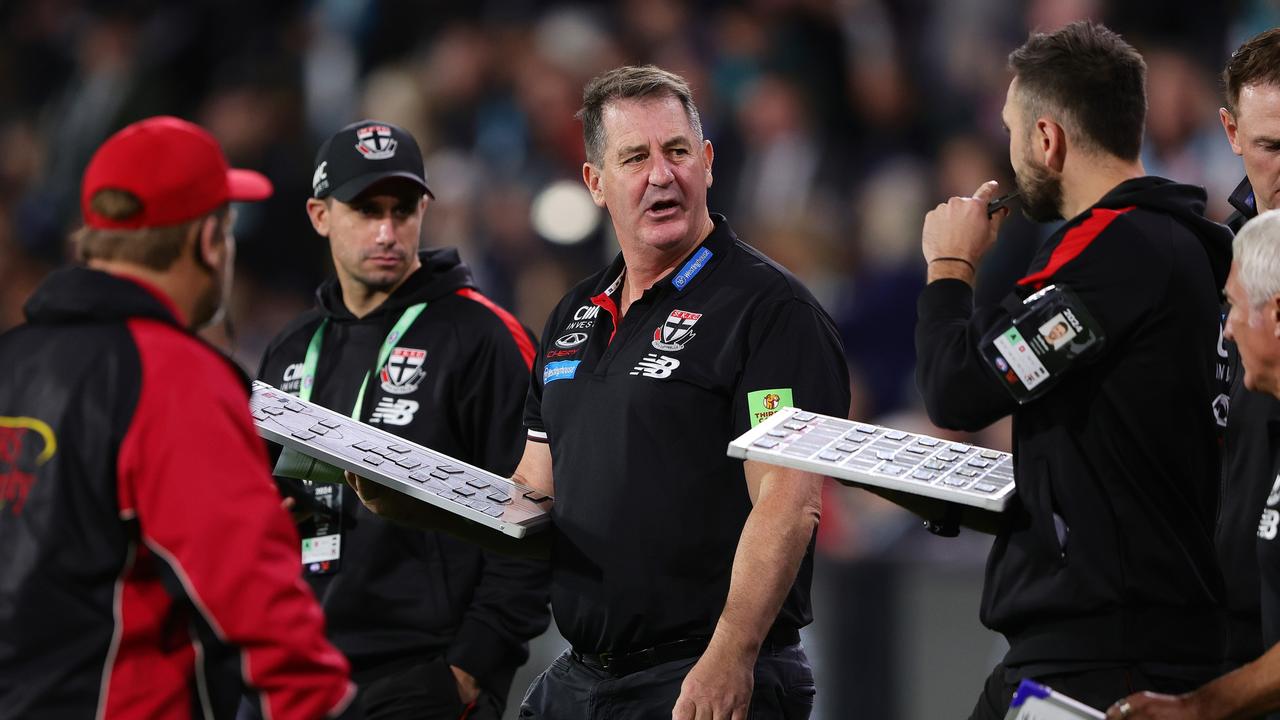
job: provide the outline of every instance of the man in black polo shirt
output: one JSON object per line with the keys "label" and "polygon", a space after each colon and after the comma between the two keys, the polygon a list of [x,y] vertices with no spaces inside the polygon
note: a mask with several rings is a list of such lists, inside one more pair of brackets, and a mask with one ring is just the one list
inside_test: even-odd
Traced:
{"label": "man in black polo shirt", "polygon": [[[844,417],[850,400],[844,355],[831,319],[791,274],[737,239],[724,219],[706,209],[713,154],[684,79],[651,66],[618,68],[591,81],[584,92],[585,181],[596,203],[609,211],[622,251],[609,267],[579,284],[557,305],[546,326],[525,412],[529,440],[514,479],[553,496],[552,607],[559,629],[573,646],[539,677],[524,699],[521,718],[677,718],[808,717],[813,702],[814,682],[797,631],[811,620],[809,599],[812,541],[820,509],[820,476],[726,458],[727,442],[785,405]],[[416,522],[436,523],[425,503],[416,518],[393,507],[404,498],[356,481],[369,507]]]}
{"label": "man in black polo shirt", "polygon": [[579,284],[562,300],[547,322],[525,413],[530,440],[515,477],[555,496],[552,604],[558,627],[574,647],[541,675],[524,699],[522,718],[557,718],[725,717],[793,717],[808,717],[814,686],[796,631],[808,622],[812,539],[820,508],[820,476],[727,459],[726,443],[787,404],[844,417],[849,405],[847,370],[833,322],[792,275],[736,238],[725,219],[707,211],[713,154],[684,79],[651,66],[618,68],[591,81],[584,91],[583,121],[587,155],[583,178],[596,203],[609,211],[622,251],[609,267]]}

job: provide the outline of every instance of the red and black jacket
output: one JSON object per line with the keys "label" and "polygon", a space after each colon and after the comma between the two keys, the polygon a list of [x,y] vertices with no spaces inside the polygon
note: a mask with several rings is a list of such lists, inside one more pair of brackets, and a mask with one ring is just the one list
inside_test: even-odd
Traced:
{"label": "red and black jacket", "polygon": [[84,268],[70,268],[53,273],[25,306],[28,322],[0,337],[0,579],[0,717],[233,717],[242,692],[271,718],[321,718],[347,712],[354,696],[346,660],[325,639],[321,611],[298,574],[298,538],[270,479],[263,445],[251,427],[244,376],[218,352],[181,327],[165,296],[135,281]]}
{"label": "red and black jacket", "polygon": [[1026,295],[1047,284],[1068,285],[1101,326],[1107,338],[1102,353],[1067,372],[1046,395],[1019,406],[979,355],[979,342],[988,330],[1009,320],[1003,307],[974,308],[972,288],[959,280],[940,280],[927,285],[918,302],[918,380],[930,416],[938,426],[973,431],[1012,414],[1017,498],[1007,513],[988,560],[981,614],[984,624],[1006,635],[1012,645],[1004,664],[1018,666],[1157,662],[1205,668],[1221,658],[1223,580],[1215,557],[1214,538],[1219,472],[1212,401],[1219,314],[1218,297],[1230,264],[1230,231],[1204,218],[1204,189],[1147,176],[1121,183],[1093,206],[1068,221],[1042,246],[1020,286]]}

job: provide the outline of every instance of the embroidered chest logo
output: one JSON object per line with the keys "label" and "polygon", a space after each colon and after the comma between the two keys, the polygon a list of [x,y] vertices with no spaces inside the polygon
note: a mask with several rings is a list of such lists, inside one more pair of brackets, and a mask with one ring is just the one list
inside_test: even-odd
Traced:
{"label": "embroidered chest logo", "polygon": [[392,132],[389,127],[381,125],[372,125],[365,127],[356,130],[358,142],[355,147],[366,159],[375,160],[389,159],[394,156],[398,142],[392,137]]}
{"label": "embroidered chest logo", "polygon": [[57,446],[56,438],[51,427],[43,421],[29,417],[0,417],[0,512],[7,511],[16,516],[20,515],[36,479],[36,469],[47,462],[56,454]]}
{"label": "embroidered chest logo", "polygon": [[407,399],[394,399],[383,397],[379,401],[370,419],[370,424],[383,424],[399,426],[407,425],[413,421],[414,416],[421,405],[416,401]]}
{"label": "embroidered chest logo", "polygon": [[678,359],[650,353],[640,360],[630,373],[631,376],[642,375],[646,377],[656,379],[665,379],[670,377],[675,369],[679,367],[680,363]]}
{"label": "embroidered chest logo", "polygon": [[424,362],[427,354],[425,350],[411,348],[397,347],[392,350],[385,366],[381,370],[379,374],[382,390],[392,395],[404,395],[416,391],[425,376]]}
{"label": "embroidered chest logo", "polygon": [[701,314],[676,309],[671,312],[662,325],[655,329],[653,335],[652,346],[656,349],[668,352],[674,352],[683,349],[686,343],[696,335],[693,331],[694,326],[702,315]]}

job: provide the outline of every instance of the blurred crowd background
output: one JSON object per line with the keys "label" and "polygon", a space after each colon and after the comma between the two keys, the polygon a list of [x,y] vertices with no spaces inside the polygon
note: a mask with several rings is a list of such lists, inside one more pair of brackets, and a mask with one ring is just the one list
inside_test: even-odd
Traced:
{"label": "blurred crowd background", "polygon": [[[78,222],[78,180],[93,149],[115,129],[147,115],[170,113],[202,123],[219,138],[234,164],[264,171],[277,186],[271,201],[240,209],[235,328],[213,328],[207,333],[253,373],[266,342],[309,303],[315,286],[331,271],[324,241],[313,234],[304,212],[316,146],[332,131],[363,116],[389,120],[410,129],[422,146],[435,199],[426,213],[424,244],[459,247],[485,291],[539,333],[550,309],[570,285],[609,261],[617,250],[608,223],[581,191],[582,131],[574,116],[585,80],[618,64],[651,62],[684,75],[693,85],[707,136],[717,147],[710,207],[727,215],[738,235],[799,274],[837,320],[854,378],[852,417],[928,431],[913,384],[915,298],[925,279],[918,234],[924,212],[950,195],[970,193],[987,178],[1012,183],[999,115],[1007,83],[1005,56],[1033,30],[1051,30],[1082,16],[1103,20],[1140,48],[1149,66],[1149,111],[1144,159],[1149,172],[1207,187],[1214,220],[1229,214],[1225,198],[1243,175],[1218,126],[1219,73],[1232,48],[1280,20],[1277,0],[650,0],[547,2],[528,0],[0,0],[0,331],[21,321],[21,304],[47,271],[74,260],[66,238]],[[966,711],[1000,648],[977,624],[976,599],[987,542],[983,538],[933,539],[908,517],[860,492],[833,488],[827,494],[815,591],[819,619],[806,638],[818,668],[821,717],[943,717]],[[1002,298],[1051,227],[1033,226],[1015,213],[979,277],[981,299]],[[1008,446],[1008,428],[994,427],[977,439],[989,446]],[[920,637],[929,622],[957,635]]]}

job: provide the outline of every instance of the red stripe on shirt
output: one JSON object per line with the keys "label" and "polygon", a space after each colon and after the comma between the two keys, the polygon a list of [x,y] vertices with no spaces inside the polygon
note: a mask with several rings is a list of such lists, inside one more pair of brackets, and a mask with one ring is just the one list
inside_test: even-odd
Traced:
{"label": "red stripe on shirt", "polygon": [[527,367],[531,369],[536,353],[536,349],[521,323],[510,313],[474,289],[468,288],[463,288],[456,291],[457,295],[470,299],[484,306],[496,315],[506,327],[517,345]]}
{"label": "red stripe on shirt", "polygon": [[1044,268],[1019,280],[1018,285],[1034,285],[1038,287],[1050,278],[1064,265],[1078,256],[1119,216],[1134,209],[1134,205],[1125,208],[1115,209],[1094,208],[1084,221],[1069,230],[1051,254],[1048,262]]}

